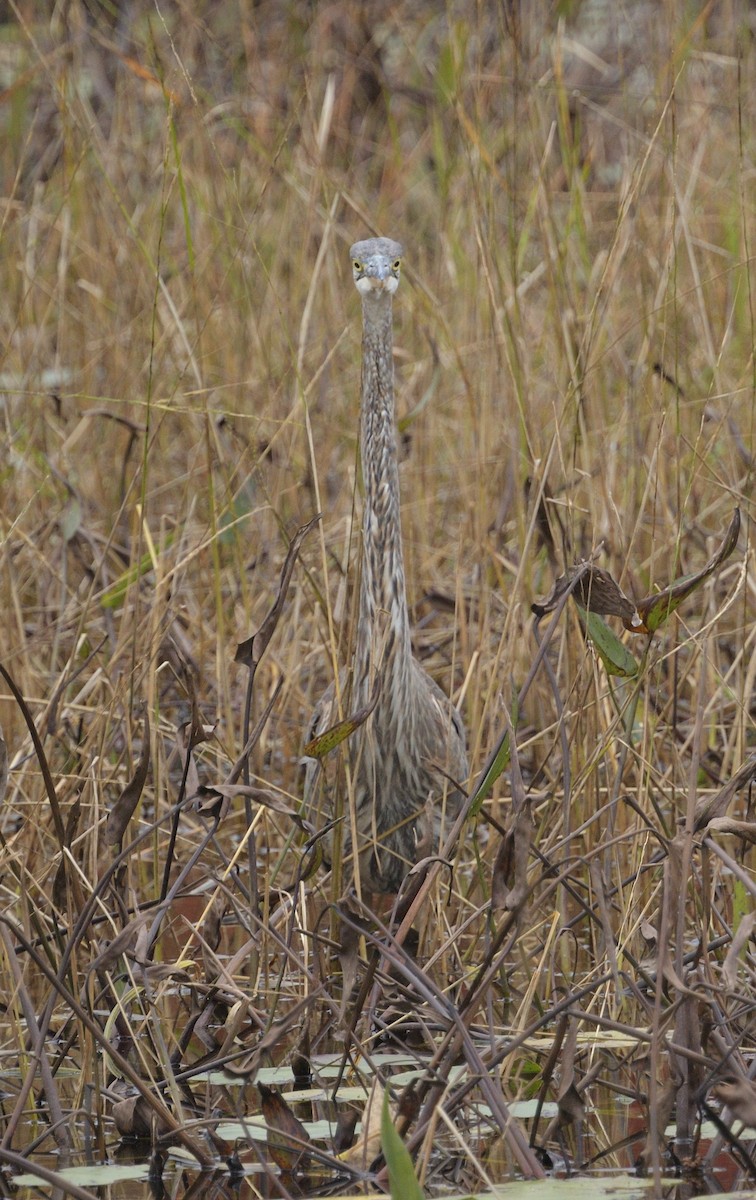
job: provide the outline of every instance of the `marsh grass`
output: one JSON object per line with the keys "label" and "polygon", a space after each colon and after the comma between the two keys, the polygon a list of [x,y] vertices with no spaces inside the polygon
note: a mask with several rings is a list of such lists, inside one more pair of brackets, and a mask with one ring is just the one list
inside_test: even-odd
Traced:
{"label": "marsh grass", "polygon": [[[666,1159],[665,1123],[675,1119],[683,1159],[718,1067],[743,1075],[753,1052],[752,827],[711,827],[701,813],[753,753],[754,575],[750,545],[754,459],[754,58],[748,5],[637,4],[612,17],[601,4],[472,6],[241,4],[55,4],[13,3],[2,31],[2,530],[1,716],[9,763],[2,815],[3,1151],[33,1152],[24,1116],[38,1097],[60,1145],[113,1142],[114,1073],[140,1089],[152,1138],[177,1137],[207,1160],[230,1149],[203,1139],[214,1119],[259,1111],[255,1071],[344,1047],[347,1079],[382,1046],[409,1042],[426,1072],[396,1120],[431,1188],[451,1173],[465,1186],[542,1169],[547,1150],[580,1164],[584,1124],[603,1163],[627,1167],[639,1152],[658,1178]],[[359,552],[359,313],[345,258],[351,241],[377,231],[406,242],[406,270],[396,306],[403,523],[416,652],[462,708],[468,733],[472,791],[508,728],[510,758],[452,848],[453,871],[435,863],[397,937],[341,900],[297,822],[303,733],[314,701],[350,653]],[[742,521],[737,550],[653,636],[622,634],[640,669],[632,679],[609,678],[569,602],[551,630],[540,667],[531,606],[567,567],[592,555],[635,600],[704,565],[739,507]],[[648,1114],[648,1141],[628,1148],[584,1108],[599,1085],[636,1098]],[[248,667],[233,658],[275,605],[290,539],[319,512],[323,517],[304,541],[247,704]],[[554,1128],[507,1123],[507,1103],[534,1094],[563,1102]],[[237,1092],[190,1075],[222,1060],[248,1073]],[[717,811],[717,818],[750,816],[748,770]],[[125,831],[109,843],[106,817],[125,794],[139,801]],[[242,792],[196,796],[232,777]],[[401,945],[412,920],[420,942],[412,955]],[[75,1085],[60,1083],[63,1063],[77,1068]]]}

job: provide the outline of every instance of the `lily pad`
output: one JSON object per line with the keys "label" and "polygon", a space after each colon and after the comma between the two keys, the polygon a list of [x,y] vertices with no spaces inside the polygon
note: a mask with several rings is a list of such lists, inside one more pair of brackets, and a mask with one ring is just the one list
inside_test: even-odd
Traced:
{"label": "lily pad", "polygon": [[[139,1164],[114,1164],[90,1165],[60,1169],[55,1172],[61,1179],[81,1187],[93,1187],[106,1186],[126,1180],[140,1180],[147,1179],[149,1172],[149,1162]],[[13,1181],[16,1186],[52,1187],[52,1184],[33,1173],[26,1173],[21,1175],[14,1176]]]}

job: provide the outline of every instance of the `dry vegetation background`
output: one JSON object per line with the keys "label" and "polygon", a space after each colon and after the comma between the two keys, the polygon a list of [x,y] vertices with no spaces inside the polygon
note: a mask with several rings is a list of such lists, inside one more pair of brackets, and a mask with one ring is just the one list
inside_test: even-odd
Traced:
{"label": "dry vegetation background", "polygon": [[[671,999],[651,979],[647,1012],[617,972],[656,954],[666,840],[687,817],[689,837],[672,920],[678,952],[722,939],[705,960],[703,995],[718,989],[731,935],[753,903],[753,850],[732,832],[719,838],[740,876],[693,843],[693,812],[746,762],[754,746],[754,563],[749,551],[756,446],[753,271],[756,110],[753,6],[744,0],[709,2],[418,4],[66,0],[51,5],[13,0],[0,6],[1,337],[0,659],[32,714],[54,785],[57,817],[22,710],[3,681],[0,709],[10,768],[1,817],[0,908],[54,962],[115,851],[104,841],[105,816],[137,769],[149,714],[150,771],[126,842],[155,821],[157,830],[131,854],[107,921],[75,936],[80,970],[160,891],[167,858],[174,877],[204,836],[207,820],[187,805],[173,857],[166,847],[182,779],[180,728],[193,717],[213,729],[193,758],[202,785],[224,781],[243,749],[246,669],[233,663],[237,643],[258,629],[275,598],[290,538],[319,511],[324,519],[305,540],[275,634],[255,677],[252,721],[280,688],[249,765],[251,781],[296,809],[302,735],[314,701],[347,654],[359,549],[357,436],[360,316],[347,253],[353,239],[382,232],[406,244],[405,272],[395,306],[403,522],[416,651],[464,712],[474,782],[501,735],[536,654],[530,606],[566,567],[591,553],[635,599],[704,564],[741,508],[738,549],[653,638],[626,637],[642,668],[638,680],[609,680],[567,607],[549,646],[554,682],[540,669],[517,716],[517,748],[533,833],[528,903],[517,911],[512,944],[497,940],[502,911],[488,902],[515,780],[505,771],[485,805],[496,826],[471,818],[450,887],[440,879],[425,907],[421,955],[438,951],[438,986],[472,979],[485,949],[505,950],[477,1000],[491,1031],[505,1017],[524,1030],[536,1006],[547,1012],[560,988],[608,976],[582,1003],[648,1025]],[[303,837],[287,813],[236,797],[187,886],[222,901],[258,942],[244,988],[263,1008],[270,989],[298,1001],[310,986],[260,933],[298,872]],[[48,994],[6,928],[4,972],[16,962],[41,1006]],[[724,1019],[725,1045],[749,1045],[748,1004]],[[733,977],[740,1005],[754,978],[747,948]],[[568,864],[577,894],[543,883],[554,864]],[[178,946],[193,943],[186,917],[172,918]],[[3,1046],[12,1060],[24,1034],[11,1025]],[[748,816],[748,789],[736,795],[729,815]]]}

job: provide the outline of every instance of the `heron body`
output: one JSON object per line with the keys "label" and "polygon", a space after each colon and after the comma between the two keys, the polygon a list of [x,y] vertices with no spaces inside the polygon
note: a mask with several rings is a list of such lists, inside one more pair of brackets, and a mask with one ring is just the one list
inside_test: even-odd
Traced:
{"label": "heron body", "polygon": [[[413,864],[436,848],[445,814],[448,828],[459,807],[460,792],[448,778],[461,783],[468,775],[464,732],[460,716],[445,694],[412,655],[403,561],[394,395],[392,297],[398,286],[403,250],[400,244],[388,238],[372,238],[351,246],[353,276],[362,300],[363,331],[362,342],[360,447],[364,487],[363,550],[358,619],[351,683],[352,709],[368,707],[378,674],[381,688],[373,712],[348,741],[355,813],[345,815],[344,851],[359,871],[362,887],[369,891],[396,892]],[[305,810],[315,827],[321,827],[334,816],[332,797],[319,760],[306,759]],[[309,731],[313,738],[339,720],[334,690],[330,686],[317,708]],[[357,854],[352,846],[355,829],[358,841]]]}

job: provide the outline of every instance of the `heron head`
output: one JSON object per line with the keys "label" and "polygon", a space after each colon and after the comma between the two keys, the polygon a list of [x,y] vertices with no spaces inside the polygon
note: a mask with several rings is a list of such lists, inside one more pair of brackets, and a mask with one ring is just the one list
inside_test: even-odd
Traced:
{"label": "heron head", "polygon": [[398,287],[403,251],[401,244],[388,238],[372,238],[353,244],[350,250],[355,285],[362,296],[374,296],[381,293],[393,294]]}

